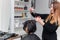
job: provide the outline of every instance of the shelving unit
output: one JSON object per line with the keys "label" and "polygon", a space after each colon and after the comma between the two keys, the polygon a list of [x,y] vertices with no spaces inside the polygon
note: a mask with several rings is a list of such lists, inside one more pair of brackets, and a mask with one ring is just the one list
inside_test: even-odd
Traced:
{"label": "shelving unit", "polygon": [[31,6],[31,0],[27,0],[29,1],[26,0],[28,2],[25,2],[25,0],[20,0],[14,0],[14,29],[15,33],[21,34],[19,33],[23,32],[23,22],[25,22],[27,20],[31,19],[31,15],[29,9]]}

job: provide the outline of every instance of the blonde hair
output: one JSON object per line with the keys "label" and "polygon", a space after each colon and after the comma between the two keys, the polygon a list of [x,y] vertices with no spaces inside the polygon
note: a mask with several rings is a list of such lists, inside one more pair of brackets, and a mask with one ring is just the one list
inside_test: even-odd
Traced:
{"label": "blonde hair", "polygon": [[[53,9],[54,13],[51,13],[50,11],[50,13],[46,20],[44,21],[46,22],[50,20],[51,25],[52,24],[56,22],[58,22],[57,24],[60,25],[60,21],[59,21],[60,19],[60,3],[56,1],[52,3],[53,5]],[[56,18],[51,15],[55,14],[56,13],[56,15],[57,13]]]}

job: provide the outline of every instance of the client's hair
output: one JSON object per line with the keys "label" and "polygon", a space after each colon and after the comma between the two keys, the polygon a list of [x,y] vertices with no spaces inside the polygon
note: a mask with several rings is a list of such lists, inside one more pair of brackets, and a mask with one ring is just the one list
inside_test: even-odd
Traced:
{"label": "client's hair", "polygon": [[26,28],[28,28],[28,34],[33,33],[36,31],[36,21],[34,20],[28,20],[24,22],[24,24],[23,28],[25,32]]}

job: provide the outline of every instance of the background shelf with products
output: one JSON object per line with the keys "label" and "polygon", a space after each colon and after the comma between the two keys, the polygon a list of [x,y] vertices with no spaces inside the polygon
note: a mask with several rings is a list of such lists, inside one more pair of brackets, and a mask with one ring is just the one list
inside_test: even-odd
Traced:
{"label": "background shelf with products", "polygon": [[31,8],[31,0],[14,0],[14,28],[15,32],[20,34],[20,29],[23,29],[23,22],[25,22],[27,20],[31,19],[31,17],[32,17],[30,13],[29,8]]}
{"label": "background shelf with products", "polygon": [[15,16],[21,16],[22,18],[25,17],[25,18],[29,16],[26,15],[29,14],[29,9],[31,6],[30,0],[15,0],[14,8]]}

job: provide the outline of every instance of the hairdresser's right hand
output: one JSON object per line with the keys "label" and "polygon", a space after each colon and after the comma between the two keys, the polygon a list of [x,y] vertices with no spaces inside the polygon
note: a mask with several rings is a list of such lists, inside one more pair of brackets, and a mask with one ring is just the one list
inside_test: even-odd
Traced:
{"label": "hairdresser's right hand", "polygon": [[39,17],[35,17],[35,21],[39,22],[42,26],[45,24],[41,18],[40,15]]}
{"label": "hairdresser's right hand", "polygon": [[35,21],[40,22],[41,18],[40,16],[36,17],[35,16]]}
{"label": "hairdresser's right hand", "polygon": [[32,7],[29,9],[30,13],[34,12],[34,8]]}

